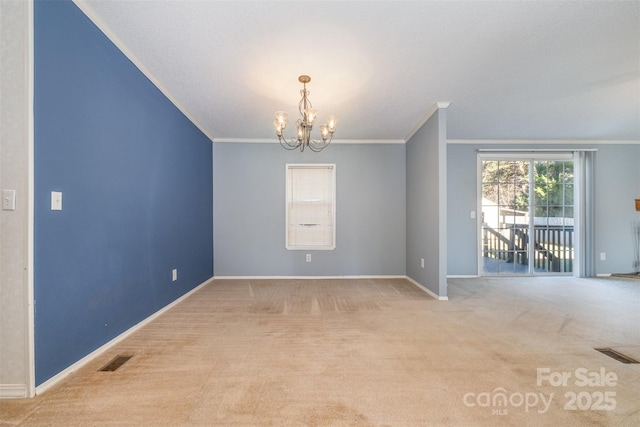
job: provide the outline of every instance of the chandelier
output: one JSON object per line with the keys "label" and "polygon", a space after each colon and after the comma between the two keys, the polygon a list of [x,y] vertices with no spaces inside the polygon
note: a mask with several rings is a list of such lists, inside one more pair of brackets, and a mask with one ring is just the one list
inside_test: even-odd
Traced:
{"label": "chandelier", "polygon": [[288,141],[283,135],[287,120],[287,113],[283,111],[276,112],[276,119],[274,123],[276,134],[282,147],[288,150],[292,150],[300,148],[300,151],[304,151],[305,147],[309,147],[312,151],[317,152],[321,151],[329,145],[332,139],[336,126],[337,120],[336,116],[331,115],[326,118],[327,122],[320,126],[320,136],[321,140],[315,140],[311,138],[311,132],[318,113],[313,107],[308,98],[309,92],[306,88],[306,84],[310,82],[311,78],[306,75],[301,75],[298,79],[303,85],[303,89],[300,91],[302,98],[299,103],[299,111],[301,118],[296,121],[296,137],[291,137]]}

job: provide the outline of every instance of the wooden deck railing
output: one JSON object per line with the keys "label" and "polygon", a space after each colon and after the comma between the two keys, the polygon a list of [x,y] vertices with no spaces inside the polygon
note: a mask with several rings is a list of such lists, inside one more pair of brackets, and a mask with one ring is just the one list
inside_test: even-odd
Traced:
{"label": "wooden deck railing", "polygon": [[[572,226],[535,226],[533,243],[535,248],[534,255],[534,268],[554,272],[571,272],[573,268],[573,246],[574,242]],[[500,229],[496,229],[483,225],[483,256],[498,259],[509,262],[514,262],[524,265],[529,265],[529,226],[516,224]]]}

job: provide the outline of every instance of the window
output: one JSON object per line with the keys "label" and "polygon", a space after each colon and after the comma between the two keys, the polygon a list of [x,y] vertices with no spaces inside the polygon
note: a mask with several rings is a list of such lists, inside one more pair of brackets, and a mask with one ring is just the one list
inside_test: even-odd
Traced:
{"label": "window", "polygon": [[286,248],[290,250],[331,250],[335,248],[335,172],[336,168],[334,164],[286,164]]}

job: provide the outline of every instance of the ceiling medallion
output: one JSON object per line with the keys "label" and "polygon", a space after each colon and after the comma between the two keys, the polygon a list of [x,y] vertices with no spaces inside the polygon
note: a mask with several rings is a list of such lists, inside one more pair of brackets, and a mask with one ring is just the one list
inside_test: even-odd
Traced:
{"label": "ceiling medallion", "polygon": [[299,111],[301,118],[296,121],[296,130],[297,136],[287,140],[283,135],[287,120],[287,113],[283,111],[276,112],[276,119],[274,123],[276,134],[282,147],[289,150],[300,148],[300,151],[304,151],[305,147],[309,147],[312,151],[317,152],[321,151],[329,145],[332,139],[337,123],[337,117],[332,115],[326,117],[326,124],[320,125],[320,134],[321,140],[315,140],[311,138],[311,132],[318,113],[313,107],[308,98],[309,92],[306,88],[306,84],[310,82],[311,78],[306,75],[301,75],[298,79],[303,85],[303,89],[300,91],[302,98],[299,103]]}

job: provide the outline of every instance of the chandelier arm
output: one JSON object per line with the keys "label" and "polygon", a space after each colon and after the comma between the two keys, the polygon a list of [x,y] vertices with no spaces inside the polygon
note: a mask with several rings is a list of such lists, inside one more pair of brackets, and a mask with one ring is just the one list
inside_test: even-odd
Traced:
{"label": "chandelier arm", "polygon": [[302,142],[298,142],[297,140],[293,138],[289,141],[284,137],[279,137],[279,141],[281,146],[286,149],[289,150],[294,150],[298,148],[302,145]]}
{"label": "chandelier arm", "polygon": [[313,145],[309,144],[309,147],[312,151],[317,153],[318,152],[322,151],[325,147],[320,147],[316,148],[315,149]]}
{"label": "chandelier arm", "polygon": [[332,139],[332,134],[326,141],[322,141],[322,142],[311,139],[309,141],[308,145],[311,150],[315,152],[319,152],[326,148],[330,144]]}

